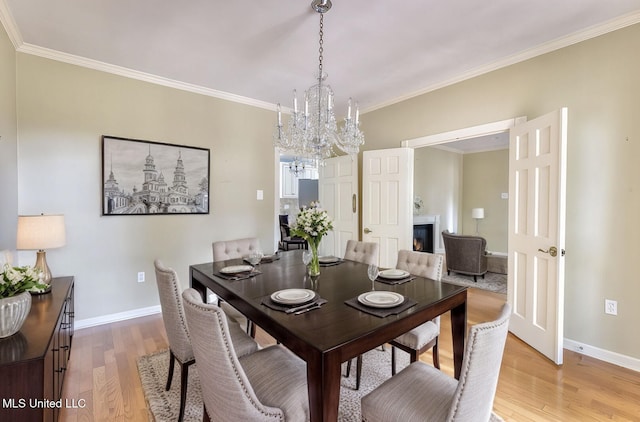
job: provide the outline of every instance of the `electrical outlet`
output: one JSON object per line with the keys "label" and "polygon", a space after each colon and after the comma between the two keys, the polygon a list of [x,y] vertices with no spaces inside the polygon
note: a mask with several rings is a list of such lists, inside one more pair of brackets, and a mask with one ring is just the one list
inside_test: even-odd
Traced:
{"label": "electrical outlet", "polygon": [[140,283],[145,282],[145,272],[138,272],[138,282]]}
{"label": "electrical outlet", "polygon": [[613,315],[617,315],[617,301],[608,299],[605,299],[605,313],[608,314]]}

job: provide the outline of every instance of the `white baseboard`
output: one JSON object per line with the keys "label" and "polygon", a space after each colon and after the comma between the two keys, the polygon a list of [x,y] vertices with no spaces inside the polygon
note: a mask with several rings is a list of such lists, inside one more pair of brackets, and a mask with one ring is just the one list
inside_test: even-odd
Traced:
{"label": "white baseboard", "polygon": [[488,256],[489,255],[498,256],[502,256],[507,257],[508,255],[508,253],[507,252],[491,251],[487,251]]}
{"label": "white baseboard", "polygon": [[118,313],[80,320],[76,320],[74,323],[74,329],[76,330],[116,322],[131,319],[160,313],[161,309],[160,305],[156,305],[150,307],[137,309]]}
{"label": "white baseboard", "polygon": [[570,350],[616,365],[629,369],[640,372],[640,359],[635,358],[589,345],[565,338],[564,341],[564,348]]}

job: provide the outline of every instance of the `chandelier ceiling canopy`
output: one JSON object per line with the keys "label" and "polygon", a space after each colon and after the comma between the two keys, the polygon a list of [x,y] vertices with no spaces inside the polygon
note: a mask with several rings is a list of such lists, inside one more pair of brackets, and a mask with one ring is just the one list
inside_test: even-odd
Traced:
{"label": "chandelier ceiling canopy", "polygon": [[338,130],[334,109],[334,93],[326,81],[327,75],[323,70],[323,34],[324,14],[331,8],[332,4],[330,0],[314,0],[311,4],[312,9],[320,14],[319,35],[319,59],[317,79],[317,83],[307,89],[304,94],[303,105],[299,107],[296,89],[293,90],[293,108],[286,129],[283,125],[281,108],[278,102],[277,117],[277,122],[274,138],[275,145],[280,151],[294,154],[300,160],[312,160],[319,164],[325,159],[336,155],[335,146],[341,151],[353,156],[358,154],[360,145],[364,144],[364,136],[359,127],[359,109],[357,101],[352,107],[352,98],[348,99],[348,110],[343,125]]}

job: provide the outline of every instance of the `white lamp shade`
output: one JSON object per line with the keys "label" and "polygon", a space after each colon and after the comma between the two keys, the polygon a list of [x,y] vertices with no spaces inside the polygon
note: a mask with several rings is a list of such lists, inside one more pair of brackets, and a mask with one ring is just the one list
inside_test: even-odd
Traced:
{"label": "white lamp shade", "polygon": [[40,250],[57,248],[65,245],[66,241],[64,215],[33,215],[29,216],[18,216],[17,235],[17,250]]}
{"label": "white lamp shade", "polygon": [[484,208],[473,208],[472,211],[472,218],[477,219],[483,219],[484,217]]}

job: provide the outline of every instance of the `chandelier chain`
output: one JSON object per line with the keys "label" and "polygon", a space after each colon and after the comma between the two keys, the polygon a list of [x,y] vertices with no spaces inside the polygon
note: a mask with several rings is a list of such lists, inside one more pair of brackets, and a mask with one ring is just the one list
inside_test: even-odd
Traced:
{"label": "chandelier chain", "polygon": [[324,34],[324,13],[331,8],[331,0],[313,0],[311,5],[313,9],[320,14],[319,25],[318,66],[317,83],[306,90],[304,94],[304,106],[299,109],[296,90],[293,91],[293,107],[288,126],[285,128],[282,121],[282,113],[279,102],[277,108],[277,123],[273,137],[275,145],[282,152],[293,154],[294,160],[290,170],[295,174],[308,163],[313,162],[322,165],[325,159],[335,155],[334,147],[354,157],[358,154],[359,148],[364,142],[364,136],[359,127],[359,110],[357,101],[355,105],[355,115],[352,117],[352,101],[350,97],[347,106],[347,115],[342,126],[337,127],[334,109],[334,95],[330,86],[326,81],[327,75],[323,72]]}
{"label": "chandelier chain", "polygon": [[324,14],[320,13],[319,37],[319,75],[322,75],[323,69],[323,20]]}

